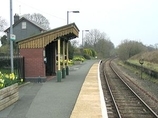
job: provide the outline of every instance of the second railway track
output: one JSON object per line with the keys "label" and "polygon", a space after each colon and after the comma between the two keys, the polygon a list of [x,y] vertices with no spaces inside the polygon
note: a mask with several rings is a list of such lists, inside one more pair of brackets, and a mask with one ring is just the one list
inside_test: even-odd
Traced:
{"label": "second railway track", "polygon": [[158,118],[158,116],[134,91],[131,87],[129,87],[127,83],[121,77],[116,71],[112,65],[111,60],[106,61],[108,62],[103,62],[101,67],[102,79],[103,77],[105,81],[102,80],[102,85],[104,93],[106,103],[107,107],[108,115],[109,118]]}

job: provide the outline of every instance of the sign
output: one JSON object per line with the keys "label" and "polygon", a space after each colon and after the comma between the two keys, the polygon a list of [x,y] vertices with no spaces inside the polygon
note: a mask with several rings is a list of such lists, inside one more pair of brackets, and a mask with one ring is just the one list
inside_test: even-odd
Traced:
{"label": "sign", "polygon": [[10,40],[14,40],[13,41],[16,39],[16,35],[12,34],[10,36]]}
{"label": "sign", "polygon": [[144,62],[144,59],[140,59],[139,62],[142,66]]}

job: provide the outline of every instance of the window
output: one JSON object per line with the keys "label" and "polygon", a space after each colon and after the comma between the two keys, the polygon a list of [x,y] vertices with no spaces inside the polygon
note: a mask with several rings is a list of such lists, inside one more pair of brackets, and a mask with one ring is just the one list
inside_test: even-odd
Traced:
{"label": "window", "polygon": [[22,22],[22,29],[26,29],[26,22]]}

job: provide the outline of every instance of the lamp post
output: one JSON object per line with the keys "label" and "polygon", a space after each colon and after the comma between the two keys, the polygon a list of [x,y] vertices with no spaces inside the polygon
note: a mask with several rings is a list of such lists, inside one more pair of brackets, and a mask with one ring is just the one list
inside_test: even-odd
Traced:
{"label": "lamp post", "polygon": [[[69,75],[69,71],[68,62],[69,58],[68,60],[68,40],[66,43],[66,54],[67,52],[66,57],[67,57],[66,61],[67,59],[66,66],[66,75]],[[69,23],[69,13],[79,13],[79,11],[67,11],[67,26]]]}
{"label": "lamp post", "polygon": [[69,13],[79,13],[79,11],[67,11],[67,24],[69,24]]}
{"label": "lamp post", "polygon": [[82,48],[84,44],[83,37],[84,39],[84,31],[87,32],[89,32],[89,30],[82,30]]}
{"label": "lamp post", "polygon": [[10,52],[11,64],[11,73],[15,72],[14,71],[14,67],[13,56],[13,40],[11,38],[12,38],[11,35],[13,35],[12,21],[12,0],[10,0]]}

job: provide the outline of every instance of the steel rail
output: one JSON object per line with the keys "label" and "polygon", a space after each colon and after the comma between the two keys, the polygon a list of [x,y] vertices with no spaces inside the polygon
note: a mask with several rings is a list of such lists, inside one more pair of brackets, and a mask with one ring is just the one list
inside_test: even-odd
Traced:
{"label": "steel rail", "polygon": [[109,64],[114,73],[119,77],[121,81],[125,84],[136,97],[142,102],[147,109],[149,109],[149,110],[154,116],[158,118],[158,114],[155,113],[149,106],[150,105],[147,105],[143,99],[129,86],[123,79],[116,71],[112,66],[111,62],[110,60],[110,64]]}
{"label": "steel rail", "polygon": [[107,78],[105,71],[104,70],[104,75],[106,83],[107,83],[108,89],[112,98],[112,100],[115,106],[117,113],[117,115],[120,117],[118,118],[122,118],[121,115],[121,114],[118,107],[116,103],[116,101],[112,93],[112,91],[108,81]]}

